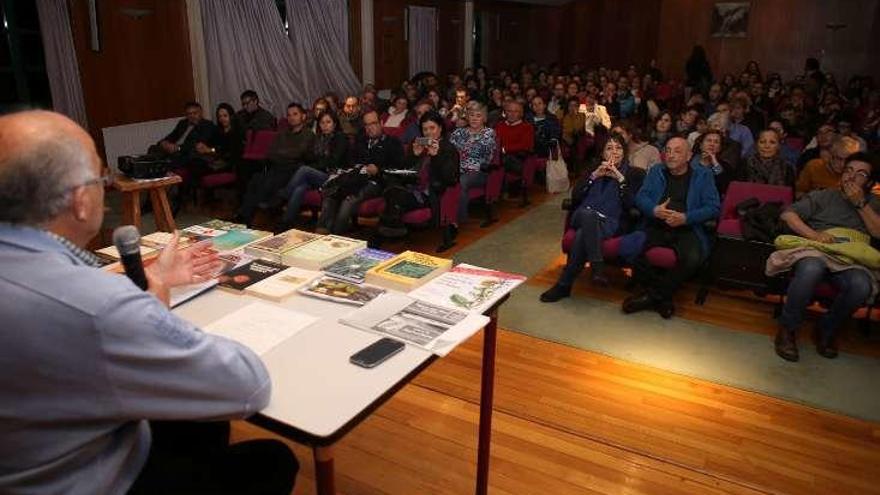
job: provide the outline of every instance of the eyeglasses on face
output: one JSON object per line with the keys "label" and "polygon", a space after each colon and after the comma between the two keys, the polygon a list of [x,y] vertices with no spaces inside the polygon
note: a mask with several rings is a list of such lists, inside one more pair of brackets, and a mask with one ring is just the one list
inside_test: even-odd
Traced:
{"label": "eyeglasses on face", "polygon": [[864,170],[857,170],[851,166],[847,166],[844,170],[844,173],[857,176],[866,179],[870,178],[870,174]]}

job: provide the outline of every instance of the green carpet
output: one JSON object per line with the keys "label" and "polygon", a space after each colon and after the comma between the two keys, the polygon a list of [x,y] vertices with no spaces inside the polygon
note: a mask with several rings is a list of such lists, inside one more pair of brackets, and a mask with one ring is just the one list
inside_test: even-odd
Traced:
{"label": "green carpet", "polygon": [[[664,320],[651,311],[627,316],[620,312],[619,305],[585,297],[572,297],[553,304],[540,303],[538,296],[546,288],[522,285],[500,311],[500,325],[504,328],[637,363],[872,421],[880,421],[880,394],[876,393],[876,377],[880,376],[880,359],[844,353],[832,361],[816,355],[812,346],[801,344],[801,362],[789,363],[776,357],[769,336],[733,330],[679,318]],[[455,256],[456,261],[530,275],[536,274],[559,254],[562,216],[559,205],[562,199],[559,195],[464,249]],[[713,298],[705,303],[711,308]]]}

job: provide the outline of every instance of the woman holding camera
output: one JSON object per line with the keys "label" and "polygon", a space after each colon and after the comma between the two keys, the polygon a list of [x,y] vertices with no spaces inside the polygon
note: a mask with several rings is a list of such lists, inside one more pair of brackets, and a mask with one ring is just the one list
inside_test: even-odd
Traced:
{"label": "woman holding camera", "polygon": [[[378,233],[384,237],[401,237],[407,235],[407,229],[402,220],[403,213],[429,205],[435,213],[439,211],[439,200],[446,188],[455,185],[459,179],[459,153],[445,136],[445,121],[436,111],[429,111],[420,117],[421,136],[415,139],[410,150],[404,159],[403,166],[398,172],[386,169],[384,174],[385,188],[383,194],[386,206],[379,222]],[[428,167],[428,180],[423,184],[420,179],[422,167]]]}

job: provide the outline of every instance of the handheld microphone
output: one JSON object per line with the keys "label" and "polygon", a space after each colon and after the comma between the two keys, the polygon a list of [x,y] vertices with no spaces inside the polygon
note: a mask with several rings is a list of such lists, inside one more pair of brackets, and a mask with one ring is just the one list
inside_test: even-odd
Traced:
{"label": "handheld microphone", "polygon": [[140,248],[140,235],[138,229],[132,225],[125,225],[115,229],[113,235],[113,242],[119,253],[121,262],[124,268],[126,274],[134,284],[143,290],[147,290],[148,284],[144,269]]}

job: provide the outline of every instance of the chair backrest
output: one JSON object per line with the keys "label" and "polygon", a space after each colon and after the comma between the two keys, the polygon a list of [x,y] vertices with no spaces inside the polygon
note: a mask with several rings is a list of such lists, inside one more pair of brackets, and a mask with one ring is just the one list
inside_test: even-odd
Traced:
{"label": "chair backrest", "polygon": [[243,159],[250,160],[261,160],[266,159],[269,147],[278,135],[278,131],[264,130],[248,131],[246,135],[246,141],[243,153]]}
{"label": "chair backrest", "polygon": [[801,137],[793,136],[789,136],[785,138],[785,143],[796,151],[801,153],[806,144],[805,139]]}
{"label": "chair backrest", "polygon": [[785,186],[779,186],[756,183],[734,181],[729,184],[722,206],[721,219],[734,219],[738,217],[736,209],[736,206],[746,199],[753,198],[757,199],[762,203],[773,201],[781,202],[783,207],[786,207],[792,203],[793,197],[793,192],[791,187]]}

